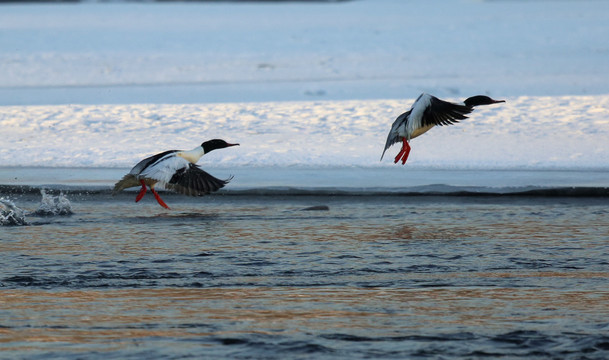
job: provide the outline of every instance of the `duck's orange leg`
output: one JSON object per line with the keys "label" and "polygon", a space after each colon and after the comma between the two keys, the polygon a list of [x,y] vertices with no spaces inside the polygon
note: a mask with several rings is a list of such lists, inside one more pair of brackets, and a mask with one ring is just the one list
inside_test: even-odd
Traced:
{"label": "duck's orange leg", "polygon": [[140,191],[136,197],[135,202],[139,202],[142,199],[146,192],[146,185],[144,180],[143,179],[139,181],[142,185],[142,187]]}
{"label": "duck's orange leg", "polygon": [[403,144],[405,145],[406,149],[404,154],[402,158],[402,164],[403,166],[406,162],[408,158],[411,148],[406,139],[404,137]]}
{"label": "duck's orange leg", "polygon": [[168,205],[162,200],[160,196],[153,187],[150,187],[150,189],[158,203],[163,207],[167,209],[170,209]]}
{"label": "duck's orange leg", "polygon": [[409,155],[411,149],[406,138],[402,138],[403,143],[402,146],[401,150],[395,158],[394,163],[397,163],[400,159],[402,160],[402,164],[404,165]]}
{"label": "duck's orange leg", "polygon": [[404,153],[406,149],[402,148],[395,158],[394,161],[394,163],[397,163],[400,159]]}

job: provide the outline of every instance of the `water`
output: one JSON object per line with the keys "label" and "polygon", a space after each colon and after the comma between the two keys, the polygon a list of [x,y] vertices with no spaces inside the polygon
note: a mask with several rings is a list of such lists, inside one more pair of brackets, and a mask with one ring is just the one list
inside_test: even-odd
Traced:
{"label": "water", "polygon": [[519,196],[430,196],[330,194],[308,195],[231,193],[200,198],[163,194],[172,211],[161,209],[149,194],[138,204],[133,203],[134,192],[111,197],[107,191],[66,192],[73,215],[37,216],[34,212],[41,204],[41,194],[34,191],[9,195],[16,205],[26,210],[27,226],[0,226],[0,351],[3,358],[269,358],[273,359],[374,358],[476,358],[603,359],[609,357],[609,257],[609,212],[607,197]]}

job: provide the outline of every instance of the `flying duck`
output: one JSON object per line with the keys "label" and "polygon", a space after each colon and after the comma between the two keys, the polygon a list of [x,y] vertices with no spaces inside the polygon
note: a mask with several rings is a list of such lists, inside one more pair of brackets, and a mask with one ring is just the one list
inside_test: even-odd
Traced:
{"label": "flying duck", "polygon": [[223,180],[218,179],[204,171],[196,164],[202,156],[214,150],[238,145],[240,144],[230,144],[220,139],[213,139],[205,142],[189,151],[173,150],[166,151],[149,157],[142,160],[133,167],[130,172],[114,185],[113,195],[124,189],[141,185],[141,189],[134,202],[139,202],[146,193],[146,186],[148,186],[159,204],[163,207],[169,209],[167,205],[160,197],[155,188],[155,184],[161,184],[167,189],[183,194],[193,196],[202,196],[218,190],[226,185],[233,177]]}
{"label": "flying duck", "polygon": [[397,163],[401,159],[404,165],[411,149],[409,143],[410,140],[426,132],[436,125],[442,126],[454,124],[468,117],[464,115],[471,113],[475,106],[492,104],[506,102],[503,100],[495,100],[487,96],[479,95],[467,98],[462,104],[458,104],[445,101],[429,94],[423,93],[417,99],[409,110],[396,118],[388,135],[386,143],[381,159],[381,161],[386,150],[394,144],[402,141],[402,148],[395,158],[394,163]]}

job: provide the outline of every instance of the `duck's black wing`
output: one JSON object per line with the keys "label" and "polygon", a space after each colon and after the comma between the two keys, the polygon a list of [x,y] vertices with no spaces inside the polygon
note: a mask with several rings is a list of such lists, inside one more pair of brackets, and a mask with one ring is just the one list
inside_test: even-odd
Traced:
{"label": "duck's black wing", "polygon": [[471,113],[473,111],[473,107],[449,102],[439,99],[433,96],[430,96],[430,103],[425,109],[421,121],[422,126],[438,125],[439,126],[455,124],[468,117],[464,115]]}
{"label": "duck's black wing", "polygon": [[232,176],[225,180],[221,180],[211,175],[203,170],[195,164],[189,163],[187,167],[184,167],[177,170],[168,182],[164,184],[165,188],[175,191],[182,194],[193,196],[202,196],[218,190],[226,185],[232,178]]}

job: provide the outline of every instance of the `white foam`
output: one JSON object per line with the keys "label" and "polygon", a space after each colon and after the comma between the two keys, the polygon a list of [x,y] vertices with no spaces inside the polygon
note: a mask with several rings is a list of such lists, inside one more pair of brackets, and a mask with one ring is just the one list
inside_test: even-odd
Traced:
{"label": "white foam", "polygon": [[0,226],[23,225],[27,225],[25,217],[25,211],[16,206],[11,200],[0,198]]}
{"label": "white foam", "polygon": [[33,215],[40,216],[64,216],[73,214],[71,202],[68,199],[65,194],[61,193],[56,196],[47,194],[45,190],[41,188],[41,193],[42,197],[41,202],[37,210],[33,212]]}

